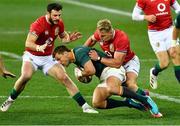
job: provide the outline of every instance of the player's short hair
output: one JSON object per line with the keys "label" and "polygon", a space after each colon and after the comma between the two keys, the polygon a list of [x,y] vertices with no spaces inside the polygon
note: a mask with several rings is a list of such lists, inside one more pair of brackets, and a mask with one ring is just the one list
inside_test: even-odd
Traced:
{"label": "player's short hair", "polygon": [[61,4],[57,3],[51,3],[47,5],[47,10],[49,13],[53,10],[60,11],[58,10],[62,10],[63,6]]}
{"label": "player's short hair", "polygon": [[64,52],[68,52],[72,51],[65,46],[63,44],[62,46],[58,46],[54,49],[53,54],[53,59],[57,53],[59,54],[63,54]]}
{"label": "player's short hair", "polygon": [[106,19],[101,19],[103,20],[99,20],[97,24],[97,28],[101,31],[105,31],[108,32],[112,30],[112,25],[110,20]]}

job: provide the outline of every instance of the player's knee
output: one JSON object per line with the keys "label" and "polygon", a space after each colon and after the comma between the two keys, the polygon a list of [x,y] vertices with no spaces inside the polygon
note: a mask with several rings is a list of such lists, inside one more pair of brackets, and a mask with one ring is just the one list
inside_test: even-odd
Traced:
{"label": "player's knee", "polygon": [[60,74],[62,75],[59,74],[56,76],[57,80],[58,80],[64,84],[66,84],[66,83],[69,79],[67,75],[65,74]]}
{"label": "player's knee", "polygon": [[175,58],[178,54],[176,50],[174,49],[172,50],[171,50],[169,54],[172,59],[176,59]]}
{"label": "player's knee", "polygon": [[167,68],[169,64],[169,60],[164,60],[160,62],[160,66],[162,69]]}
{"label": "player's knee", "polygon": [[28,73],[23,73],[21,76],[21,78],[25,81],[27,81],[31,79],[32,75]]}
{"label": "player's knee", "polygon": [[103,102],[95,101],[93,101],[92,104],[94,108],[98,108],[101,109],[105,108]]}
{"label": "player's knee", "polygon": [[132,90],[136,90],[138,88],[137,84],[135,80],[127,80],[126,83],[127,87]]}

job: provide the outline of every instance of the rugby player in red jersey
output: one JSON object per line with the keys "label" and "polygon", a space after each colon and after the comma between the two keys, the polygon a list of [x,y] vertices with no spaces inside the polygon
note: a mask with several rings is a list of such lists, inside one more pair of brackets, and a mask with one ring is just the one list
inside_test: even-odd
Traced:
{"label": "rugby player in red jersey", "polygon": [[[132,14],[132,19],[137,21],[141,21],[146,20],[148,23],[148,35],[150,43],[154,51],[159,62],[154,67],[150,69],[150,86],[154,89],[158,88],[157,87],[157,77],[159,73],[160,72],[167,68],[169,64],[171,58],[174,65],[175,76],[180,84],[180,59],[179,61],[180,56],[177,51],[171,51],[171,48],[174,47],[178,48],[179,44],[177,41],[172,42],[172,31],[173,27],[172,26],[173,24],[171,14],[171,7],[175,10],[176,14],[180,12],[180,6],[176,0],[137,0],[137,1]],[[144,12],[144,14],[141,13]]]}
{"label": "rugby player in red jersey", "polygon": [[54,42],[57,37],[61,38],[63,43],[64,42],[66,43],[79,39],[77,38],[81,38],[81,34],[78,32],[74,32],[70,34],[65,31],[63,22],[61,18],[62,10],[62,5],[61,5],[57,3],[52,3],[47,6],[47,13],[46,15],[39,18],[34,22],[31,24],[29,33],[28,34],[25,44],[25,51],[23,57],[23,62],[22,66],[21,75],[17,81],[16,81],[13,89],[8,99],[2,104],[1,109],[3,112],[8,110],[8,109],[14,101],[23,90],[25,87],[27,83],[32,77],[32,76],[35,72],[38,69],[42,70],[45,75],[47,75],[51,76],[55,79],[60,83],[64,85],[69,93],[78,104],[82,107],[83,111],[83,112],[90,113],[99,113],[87,104],[85,100],[80,93],[77,87],[69,77],[66,73],[65,70],[62,65],[58,64],[58,62],[54,60],[53,61],[52,53],[54,46]]}

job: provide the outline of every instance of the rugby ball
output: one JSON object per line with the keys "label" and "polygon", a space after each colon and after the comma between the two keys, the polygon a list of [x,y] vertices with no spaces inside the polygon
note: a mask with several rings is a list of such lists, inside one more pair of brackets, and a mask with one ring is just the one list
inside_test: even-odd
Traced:
{"label": "rugby ball", "polygon": [[83,72],[83,68],[75,67],[74,69],[74,73],[76,78],[79,82],[86,83],[86,84],[90,82],[91,82],[92,78],[92,76],[79,76],[79,74],[82,70]]}

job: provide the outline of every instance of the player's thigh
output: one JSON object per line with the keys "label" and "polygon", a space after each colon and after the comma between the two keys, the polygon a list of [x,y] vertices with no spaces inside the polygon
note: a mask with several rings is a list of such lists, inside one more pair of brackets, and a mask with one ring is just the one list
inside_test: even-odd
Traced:
{"label": "player's thigh", "polygon": [[163,31],[150,32],[148,31],[149,40],[152,48],[155,53],[163,51],[167,51],[167,47],[165,39],[167,39],[167,37],[165,36]]}
{"label": "player's thigh", "polygon": [[21,69],[21,76],[24,78],[30,79],[35,71],[35,69],[31,62],[27,61],[23,61]]}
{"label": "player's thigh", "polygon": [[114,76],[111,76],[106,79],[107,90],[110,94],[114,94],[119,95],[122,93],[122,85],[121,87],[122,81],[120,79]]}
{"label": "player's thigh", "polygon": [[62,80],[65,75],[65,71],[64,67],[60,64],[56,63],[58,64],[53,65],[48,71],[49,72],[47,72],[49,76],[51,76],[57,80]]}
{"label": "player's thigh", "polygon": [[[140,69],[140,65],[139,58],[136,56],[133,57],[133,58],[124,65],[122,66],[125,68],[126,74],[127,76],[127,73],[135,73],[133,74],[135,77],[135,74],[137,79]],[[129,78],[126,79],[131,79],[131,77],[130,75]]]}
{"label": "player's thigh", "polygon": [[96,87],[93,93],[93,97],[92,102],[94,107],[98,107],[105,108],[106,104],[106,99],[111,96],[109,92],[108,92],[106,87]]}

